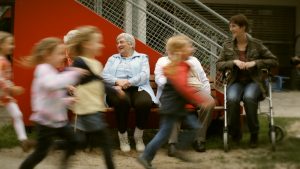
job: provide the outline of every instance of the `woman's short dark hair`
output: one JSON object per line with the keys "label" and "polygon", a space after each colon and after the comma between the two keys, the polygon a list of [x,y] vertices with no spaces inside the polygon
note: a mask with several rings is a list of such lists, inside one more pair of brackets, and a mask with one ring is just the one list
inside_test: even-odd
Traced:
{"label": "woman's short dark hair", "polygon": [[249,24],[248,20],[246,16],[242,14],[239,14],[232,16],[229,21],[229,23],[233,23],[239,25],[237,26],[241,27],[245,26],[245,31],[248,32],[249,32]]}

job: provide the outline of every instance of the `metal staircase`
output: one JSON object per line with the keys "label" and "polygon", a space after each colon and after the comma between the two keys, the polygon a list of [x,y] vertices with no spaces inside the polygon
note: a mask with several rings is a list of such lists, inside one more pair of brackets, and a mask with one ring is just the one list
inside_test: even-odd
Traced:
{"label": "metal staircase", "polygon": [[[219,52],[221,51],[223,42],[228,36],[227,32],[212,23],[179,1],[177,0],[76,0],[80,3],[106,19],[125,31],[134,35],[138,39],[159,52],[163,55],[165,52],[165,43],[167,38],[175,34],[182,33],[191,38],[196,48],[194,56],[198,58],[209,77],[215,80],[215,88],[221,88],[220,77],[217,73],[215,67]],[[202,8],[206,6],[200,2],[195,0],[195,4]],[[214,12],[208,9],[207,8],[208,12]],[[224,24],[226,24],[226,19],[224,19]]]}

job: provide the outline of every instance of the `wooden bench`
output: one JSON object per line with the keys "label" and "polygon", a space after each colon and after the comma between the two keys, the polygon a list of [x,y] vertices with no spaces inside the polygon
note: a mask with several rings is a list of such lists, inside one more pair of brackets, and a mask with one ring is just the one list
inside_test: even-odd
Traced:
{"label": "wooden bench", "polygon": [[[158,105],[154,104],[153,105],[150,112],[147,123],[145,128],[148,129],[154,129],[159,128],[159,109]],[[220,105],[221,102],[218,99],[217,91],[212,87],[212,95],[215,99],[216,103],[217,106],[214,108],[212,116],[213,119],[216,119],[222,116],[223,114],[223,106]],[[106,116],[107,124],[108,122],[110,128],[115,128],[117,127],[115,113],[113,108],[112,107],[108,107],[106,112]],[[135,128],[135,114],[134,109],[131,109],[129,115],[128,124],[128,128]],[[155,94],[157,90],[157,85],[155,82],[155,80],[154,75],[151,75],[150,78],[150,84],[154,92]],[[187,109],[192,112],[195,112],[195,107],[194,107],[191,105],[187,105]],[[210,80],[210,83],[213,84],[213,81]]]}

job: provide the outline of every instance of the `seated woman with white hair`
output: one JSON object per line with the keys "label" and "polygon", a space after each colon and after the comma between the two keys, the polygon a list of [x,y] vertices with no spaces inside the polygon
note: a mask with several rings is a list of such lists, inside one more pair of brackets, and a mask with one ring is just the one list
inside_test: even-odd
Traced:
{"label": "seated woman with white hair", "polygon": [[102,76],[105,82],[114,87],[121,89],[126,93],[126,97],[122,99],[114,95],[108,94],[107,99],[107,103],[115,109],[117,122],[118,134],[120,142],[120,149],[124,152],[129,152],[131,148],[129,143],[127,129],[128,119],[128,115],[131,107],[135,108],[136,116],[136,127],[134,133],[134,138],[136,146],[136,151],[143,151],[145,147],[143,140],[143,130],[147,121],[150,110],[154,101],[156,104],[156,99],[153,91],[150,85],[149,81],[150,75],[150,71],[148,57],[146,54],[135,52],[135,41],[134,37],[130,34],[126,33],[121,33],[116,39],[118,53],[111,56],[108,60],[105,66],[103,71]]}

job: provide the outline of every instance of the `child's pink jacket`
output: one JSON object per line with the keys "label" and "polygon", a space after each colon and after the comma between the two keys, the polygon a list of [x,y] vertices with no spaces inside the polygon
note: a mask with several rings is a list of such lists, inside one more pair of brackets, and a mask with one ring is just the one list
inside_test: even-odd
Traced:
{"label": "child's pink jacket", "polygon": [[33,113],[30,119],[33,121],[43,125],[56,128],[61,127],[67,124],[68,120],[67,112],[66,91],[66,86],[75,84],[78,80],[80,74],[78,72],[65,70],[67,71],[60,72],[54,67],[49,64],[41,64],[36,67],[34,74],[34,79],[32,83],[31,96],[31,102]]}

